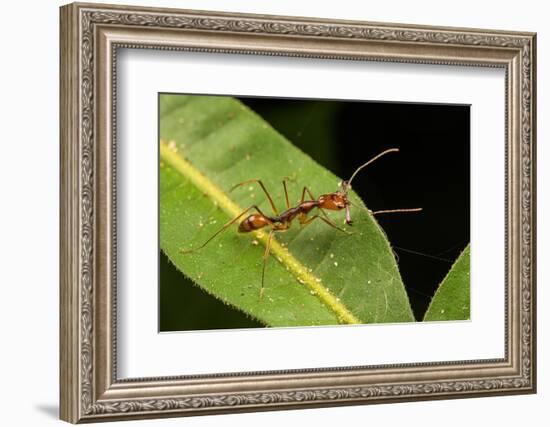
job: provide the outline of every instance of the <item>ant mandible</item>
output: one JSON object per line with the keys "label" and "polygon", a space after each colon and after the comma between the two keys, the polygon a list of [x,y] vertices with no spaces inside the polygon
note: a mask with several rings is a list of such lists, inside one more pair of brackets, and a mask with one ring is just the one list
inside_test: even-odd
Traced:
{"label": "ant mandible", "polygon": [[[260,179],[251,179],[237,184],[231,188],[230,192],[243,185],[254,183],[258,183],[265,194],[273,211],[273,216],[265,215],[257,205],[250,206],[216,232],[200,246],[194,249],[180,250],[181,253],[190,253],[201,249],[217,236],[252,210],[258,212],[249,215],[239,223],[238,232],[247,233],[267,227],[271,227],[268,237],[263,257],[262,278],[261,282],[260,299],[263,294],[266,263],[269,256],[271,243],[274,233],[287,231],[291,226],[293,220],[297,218],[301,226],[305,227],[318,218],[331,227],[343,233],[353,234],[339,227],[329,218],[325,210],[339,211],[345,209],[345,223],[351,226],[352,222],[350,210],[350,206],[366,209],[352,202],[348,197],[348,193],[351,188],[351,182],[359,171],[386,154],[399,151],[399,148],[391,148],[380,153],[356,169],[349,180],[343,181],[339,184],[340,189],[334,192],[321,195],[316,199],[307,186],[304,186],[299,204],[293,207],[290,206],[285,177],[282,182],[286,205],[286,210],[280,214],[276,207],[271,196]],[[372,215],[390,213],[413,212],[420,212],[423,208],[413,208],[411,209],[399,209],[372,211],[367,209]],[[315,207],[323,216],[316,214],[311,217],[307,216]],[[306,193],[312,200],[305,200]]]}

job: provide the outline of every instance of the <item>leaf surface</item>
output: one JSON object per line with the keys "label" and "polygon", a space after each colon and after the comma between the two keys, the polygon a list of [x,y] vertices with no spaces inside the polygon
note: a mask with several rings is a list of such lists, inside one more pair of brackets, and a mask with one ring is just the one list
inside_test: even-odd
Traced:
{"label": "leaf surface", "polygon": [[438,288],[432,300],[424,317],[424,321],[468,320],[470,317],[470,244],[463,251],[457,259],[451,269]]}
{"label": "leaf surface", "polygon": [[[352,210],[354,225],[347,228],[355,233],[349,236],[317,220],[306,227],[300,227],[297,220],[288,232],[275,234],[266,269],[264,294],[260,299],[262,259],[265,249],[266,233],[236,233],[237,225],[233,225],[201,249],[190,253],[181,253],[182,249],[197,248],[229,221],[254,203],[267,215],[272,215],[271,208],[259,186],[253,183],[228,192],[235,184],[254,178],[263,180],[280,212],[286,210],[281,182],[284,177],[291,178],[288,187],[291,206],[298,203],[304,184],[316,195],[336,191],[341,180],[294,146],[252,111],[232,97],[160,95],[160,240],[161,248],[176,267],[214,297],[241,310],[269,326],[299,326],[356,323],[405,322],[414,320],[392,251],[383,231],[368,212],[356,208]],[[331,219],[339,225],[343,224],[344,212],[328,212]],[[353,193],[351,199],[362,206],[358,197]]]}

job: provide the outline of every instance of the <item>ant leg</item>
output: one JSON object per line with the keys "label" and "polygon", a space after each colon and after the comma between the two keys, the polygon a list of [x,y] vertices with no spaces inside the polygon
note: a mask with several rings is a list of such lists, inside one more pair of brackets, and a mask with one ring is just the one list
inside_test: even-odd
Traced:
{"label": "ant leg", "polygon": [[239,215],[227,223],[220,229],[215,233],[200,246],[198,248],[186,250],[180,249],[180,253],[189,253],[201,249],[209,243],[213,239],[218,235],[224,231],[230,226],[240,219],[244,215],[251,210],[254,209],[261,215],[264,217],[266,216],[262,212],[256,205],[252,205],[239,214]]}
{"label": "ant leg", "polygon": [[290,209],[290,205],[287,188],[286,183],[287,178],[284,178],[282,182],[283,185],[285,198],[286,206],[287,209]]}
{"label": "ant leg", "polygon": [[274,232],[274,230],[271,230],[268,236],[267,240],[266,247],[263,257],[262,278],[261,283],[260,296],[260,300],[262,299],[264,291],[264,284],[265,272],[267,261],[269,257],[271,243]]}
{"label": "ant leg", "polygon": [[318,215],[314,215],[314,216],[302,222],[300,222],[303,227],[307,226],[308,225],[316,219],[320,219],[326,223],[328,225],[340,231],[349,235],[354,234],[337,226],[336,224],[329,219]]}
{"label": "ant leg", "polygon": [[[334,223],[329,217],[325,210],[323,208],[319,207],[318,206],[319,211],[323,214],[325,220],[331,223],[332,224],[333,224],[338,228]],[[354,233],[349,233],[349,232],[347,233],[352,234]]]}
{"label": "ant leg", "polygon": [[245,185],[249,183],[258,183],[264,192],[267,197],[272,209],[276,216],[280,215],[274,203],[272,198],[263,183],[260,179],[252,179],[236,184],[228,191],[231,192],[238,187]]}
{"label": "ant leg", "polygon": [[307,186],[304,186],[302,193],[302,194],[301,198],[300,203],[303,203],[305,199],[305,197],[306,191],[311,200],[316,200],[315,196],[312,193],[308,188]]}

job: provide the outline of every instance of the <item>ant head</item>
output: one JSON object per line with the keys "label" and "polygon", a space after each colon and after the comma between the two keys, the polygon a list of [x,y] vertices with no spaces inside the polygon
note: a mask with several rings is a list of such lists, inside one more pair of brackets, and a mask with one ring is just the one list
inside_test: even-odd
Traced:
{"label": "ant head", "polygon": [[347,192],[348,194],[349,189],[351,189],[351,185],[349,180],[344,180],[339,183],[340,190],[337,192],[343,196],[347,197]]}

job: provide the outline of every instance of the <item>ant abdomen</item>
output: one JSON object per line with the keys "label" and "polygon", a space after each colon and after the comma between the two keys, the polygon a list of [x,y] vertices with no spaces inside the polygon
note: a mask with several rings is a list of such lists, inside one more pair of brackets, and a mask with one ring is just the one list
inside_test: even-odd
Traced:
{"label": "ant abdomen", "polygon": [[250,232],[256,230],[260,229],[270,224],[270,221],[264,216],[257,214],[252,214],[247,217],[239,224],[238,231],[242,233]]}

